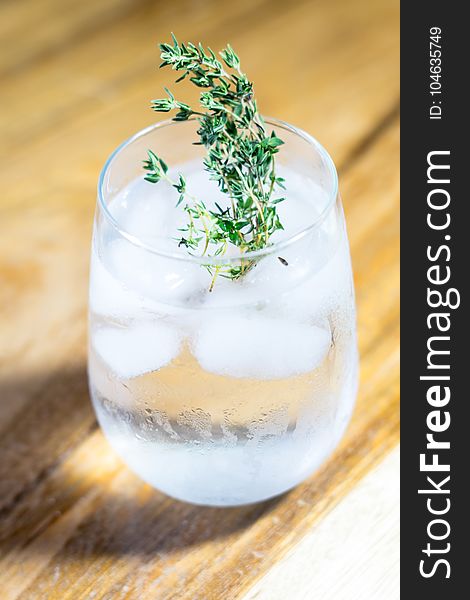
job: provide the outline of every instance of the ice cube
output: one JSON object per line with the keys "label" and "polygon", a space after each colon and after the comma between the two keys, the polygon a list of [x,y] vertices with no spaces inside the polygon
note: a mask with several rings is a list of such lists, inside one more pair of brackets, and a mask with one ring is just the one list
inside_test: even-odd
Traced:
{"label": "ice cube", "polygon": [[278,169],[280,175],[285,178],[285,190],[277,189],[275,196],[287,198],[276,206],[278,215],[283,226],[283,230],[279,230],[273,235],[272,240],[277,241],[288,238],[300,232],[315,222],[328,202],[327,192],[310,178],[299,174],[292,170],[288,169]]}
{"label": "ice cube", "polygon": [[[299,261],[295,258],[290,258],[287,266],[280,261],[276,252],[258,259],[257,263],[241,277],[234,280],[218,275],[213,290],[205,299],[205,308],[239,307],[258,304],[263,305],[270,302],[277,301],[282,294],[289,290],[307,277],[309,265],[307,261]],[[289,256],[284,251],[282,255]]]}
{"label": "ice cube", "polygon": [[90,274],[90,294],[89,298],[90,308],[95,313],[121,319],[137,318],[145,315],[146,312],[155,312],[159,305],[127,288],[106,269],[95,251],[92,254]]}
{"label": "ice cube", "polygon": [[161,322],[150,322],[124,328],[106,327],[97,330],[92,337],[92,344],[97,353],[108,366],[118,377],[126,379],[159,369],[169,363],[178,355],[181,344],[181,336],[177,330]]}
{"label": "ice cube", "polygon": [[200,297],[209,286],[210,279],[207,271],[198,264],[185,260],[179,260],[158,255],[134,245],[123,239],[118,239],[111,242],[104,251],[106,265],[113,275],[129,289],[150,301],[159,302],[175,307],[182,306],[188,307],[193,304],[197,304]]}
{"label": "ice cube", "polygon": [[247,378],[272,379],[290,377],[311,371],[320,365],[328,352],[331,342],[331,335],[329,331],[312,325],[308,326],[288,320],[278,320],[259,315],[247,315],[242,314],[235,316],[225,315],[209,315],[202,322],[193,342],[193,353],[203,369],[216,374]]}
{"label": "ice cube", "polygon": [[117,195],[110,204],[109,209],[118,223],[129,233],[136,237],[149,243],[157,241],[161,242],[174,236],[177,228],[181,226],[179,221],[182,211],[174,209],[178,195],[168,182],[162,180],[158,185],[154,185],[141,178],[137,178]]}
{"label": "ice cube", "polygon": [[344,303],[352,290],[351,270],[348,245],[346,240],[342,240],[336,248],[331,258],[325,262],[319,270],[315,271],[300,284],[284,295],[282,299],[285,310],[289,315],[298,319],[308,321],[321,319],[336,309],[338,305]]}
{"label": "ice cube", "polygon": [[[118,238],[104,239],[100,249],[104,266],[124,287],[149,300],[179,306],[186,304],[194,299],[202,289],[209,289],[210,278],[206,270],[190,258],[185,248],[178,246],[177,238],[185,234],[179,230],[187,224],[188,216],[184,210],[175,208],[178,195],[171,185],[162,180],[157,186],[138,178],[126,187],[109,205],[109,209],[124,231],[132,235],[141,244],[133,244],[124,237]],[[218,192],[216,183],[206,181],[208,176],[202,171],[205,183]],[[176,255],[170,258],[164,255]]]}

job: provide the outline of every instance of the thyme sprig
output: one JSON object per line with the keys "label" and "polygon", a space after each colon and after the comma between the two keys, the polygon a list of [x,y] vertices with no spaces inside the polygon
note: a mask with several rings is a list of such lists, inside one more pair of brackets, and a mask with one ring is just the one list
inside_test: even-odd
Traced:
{"label": "thyme sprig", "polygon": [[[270,244],[270,236],[276,231],[283,228],[277,212],[277,204],[286,198],[274,195],[278,187],[284,189],[284,180],[276,174],[275,156],[283,142],[273,131],[267,133],[265,123],[257,108],[252,83],[241,70],[239,58],[230,45],[221,51],[219,60],[211,49],[190,43],[180,44],[172,33],[173,44],[160,44],[162,66],[182,72],[176,83],[188,78],[194,85],[204,90],[200,93],[201,110],[196,110],[189,105],[176,99],[172,92],[165,87],[166,98],[152,100],[151,107],[157,112],[177,111],[172,120],[183,121],[193,118],[199,122],[197,143],[207,149],[204,166],[221,191],[228,196],[227,206],[216,205],[209,209],[204,202],[192,196],[188,191],[185,177],[179,173],[176,181],[168,175],[168,165],[154,152],[148,149],[148,158],[144,161],[145,179],[153,184],[165,179],[178,193],[178,204],[188,215],[187,225],[180,230],[181,236],[177,238],[178,245],[186,247],[190,253],[200,252],[200,256],[224,256],[230,243],[240,248],[240,254],[261,249]],[[244,260],[242,255],[239,265],[206,266],[212,276],[211,290],[218,275],[236,280],[255,264],[255,260]]]}

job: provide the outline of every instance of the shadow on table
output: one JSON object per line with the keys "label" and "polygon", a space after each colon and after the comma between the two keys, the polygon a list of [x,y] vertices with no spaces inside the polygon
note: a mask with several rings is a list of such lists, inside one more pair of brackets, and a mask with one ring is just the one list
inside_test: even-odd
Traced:
{"label": "shadow on table", "polygon": [[[16,410],[10,405],[7,418],[0,421],[0,558],[15,548],[23,556],[38,554],[53,555],[59,552],[62,560],[75,560],[87,556],[112,555],[141,555],[164,556],[181,549],[242,531],[271,510],[280,500],[274,499],[264,503],[226,509],[195,506],[174,500],[156,491],[133,476],[113,454],[97,427],[88,394],[85,366],[76,369],[18,381],[0,381],[0,402],[17,402]],[[90,452],[100,452],[96,457],[96,469],[90,466]]]}

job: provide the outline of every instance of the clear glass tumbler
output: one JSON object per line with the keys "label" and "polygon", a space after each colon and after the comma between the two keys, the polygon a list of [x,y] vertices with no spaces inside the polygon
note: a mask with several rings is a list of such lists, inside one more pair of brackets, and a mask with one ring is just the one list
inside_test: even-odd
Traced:
{"label": "clear glass tumbler", "polygon": [[[204,149],[191,143],[196,139],[196,122],[163,122],[143,130],[117,148],[106,163],[100,176],[91,255],[89,330],[89,378],[92,399],[100,425],[112,446],[133,471],[153,486],[178,499],[199,504],[225,506],[261,501],[290,489],[314,472],[338,444],[351,416],[356,394],[358,365],[355,326],[355,305],[348,242],[334,163],[321,145],[308,134],[286,123],[267,118],[267,122],[285,142],[277,156],[278,169],[286,181],[286,200],[278,205],[284,228],[267,248],[244,256],[234,253],[218,258],[192,256],[175,241],[181,211],[169,185],[162,182],[153,185],[143,180],[142,161],[150,147],[167,160],[208,203],[220,199],[216,184],[209,181],[202,164]],[[208,267],[239,265],[243,259],[255,265],[236,281],[219,276],[211,292]]]}

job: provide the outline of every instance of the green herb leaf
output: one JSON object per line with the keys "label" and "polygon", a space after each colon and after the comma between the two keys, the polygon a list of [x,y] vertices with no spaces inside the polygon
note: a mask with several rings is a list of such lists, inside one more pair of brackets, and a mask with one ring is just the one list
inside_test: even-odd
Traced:
{"label": "green herb leaf", "polygon": [[[199,124],[195,144],[205,146],[207,153],[203,163],[210,177],[227,197],[227,206],[216,205],[217,211],[208,211],[203,201],[189,195],[184,177],[180,173],[176,182],[168,176],[168,165],[150,149],[143,168],[147,171],[145,179],[154,184],[164,179],[171,184],[179,195],[177,205],[186,212],[188,219],[187,225],[179,230],[184,234],[175,240],[190,252],[197,251],[203,256],[224,256],[229,243],[239,247],[241,254],[264,248],[270,244],[270,238],[275,231],[283,229],[276,207],[286,197],[275,197],[276,188],[284,189],[284,179],[276,175],[275,156],[284,142],[272,131],[268,133],[255,101],[253,84],[240,69],[240,59],[231,46],[227,45],[220,53],[221,62],[210,48],[204,48],[202,44],[180,43],[172,32],[172,43],[160,43],[161,67],[168,67],[181,73],[175,82],[187,80],[202,90],[200,94],[201,110],[196,110],[187,104],[177,100],[171,91],[165,88],[167,98],[152,100],[152,109],[158,112],[176,111],[173,121],[184,121],[195,116]],[[240,266],[218,266],[204,265],[212,276],[211,291],[218,275],[234,279],[241,277],[256,264],[255,260],[241,260]]]}

